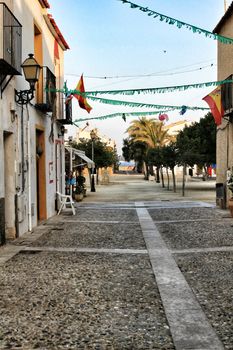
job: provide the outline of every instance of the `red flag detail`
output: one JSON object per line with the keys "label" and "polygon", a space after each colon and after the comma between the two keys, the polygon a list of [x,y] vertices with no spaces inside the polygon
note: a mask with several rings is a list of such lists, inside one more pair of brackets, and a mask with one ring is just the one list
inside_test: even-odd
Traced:
{"label": "red flag detail", "polygon": [[215,120],[215,123],[217,126],[222,124],[222,118],[224,115],[224,111],[223,106],[221,100],[221,86],[219,86],[208,95],[203,98],[203,99],[209,106],[212,114]]}
{"label": "red flag detail", "polygon": [[[92,108],[88,103],[85,97],[82,96],[77,94],[72,95],[78,100],[80,108],[85,109],[89,114],[92,109]],[[81,92],[84,93],[85,93],[84,83],[83,79],[83,75],[81,75],[80,79],[77,85],[76,90]]]}
{"label": "red flag detail", "polygon": [[57,40],[55,38],[54,43],[54,59],[58,59],[59,61],[59,49]]}

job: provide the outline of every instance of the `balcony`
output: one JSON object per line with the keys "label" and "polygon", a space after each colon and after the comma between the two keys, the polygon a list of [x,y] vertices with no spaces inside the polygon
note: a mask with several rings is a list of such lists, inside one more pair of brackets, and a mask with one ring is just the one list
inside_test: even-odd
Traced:
{"label": "balcony", "polygon": [[60,99],[61,104],[59,109],[61,112],[57,117],[58,122],[64,125],[68,124],[72,124],[72,96],[69,97],[63,98]]}
{"label": "balcony", "polygon": [[[222,85],[221,90],[221,99],[224,111],[224,115],[227,116],[232,116],[233,112],[233,83],[226,83]],[[225,79],[227,80],[231,80],[233,79],[233,75],[230,75],[230,76]]]}
{"label": "balcony", "polygon": [[[22,47],[22,27],[21,25],[10,10],[4,3],[0,2],[0,83],[1,95],[4,90],[13,76],[16,75],[21,75]],[[7,76],[9,76],[8,81]]]}
{"label": "balcony", "polygon": [[49,68],[44,66],[41,73],[41,78],[38,84],[37,93],[37,101],[38,101],[35,105],[36,109],[40,110],[40,111],[45,113],[50,112],[54,112],[52,113],[56,114],[56,79],[55,75],[51,72]]}
{"label": "balcony", "polygon": [[0,2],[0,74],[1,78],[9,75],[13,76],[14,75],[21,75],[22,50],[22,27],[21,25],[9,9],[5,4]]}

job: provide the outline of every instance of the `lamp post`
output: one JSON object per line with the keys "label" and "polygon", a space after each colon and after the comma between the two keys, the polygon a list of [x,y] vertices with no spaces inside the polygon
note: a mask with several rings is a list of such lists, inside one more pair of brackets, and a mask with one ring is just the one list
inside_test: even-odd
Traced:
{"label": "lamp post", "polygon": [[96,134],[94,130],[91,130],[90,135],[92,142],[92,166],[91,183],[91,192],[96,192],[95,186],[94,171],[94,141],[96,138]]}

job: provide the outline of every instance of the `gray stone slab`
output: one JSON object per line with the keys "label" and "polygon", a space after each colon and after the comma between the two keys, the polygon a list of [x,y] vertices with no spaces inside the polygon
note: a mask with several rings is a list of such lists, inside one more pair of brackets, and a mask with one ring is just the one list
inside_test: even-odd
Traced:
{"label": "gray stone slab", "polygon": [[[210,221],[210,218],[203,218],[199,219],[185,219],[181,220],[183,219],[178,220],[180,219],[174,220],[169,220],[169,224],[174,223],[187,223],[185,222],[190,223],[188,222],[192,223],[193,221],[193,223],[206,221]],[[158,224],[168,223],[168,220],[163,221],[159,220],[154,220],[155,223]],[[222,222],[222,218],[215,218],[215,221],[219,221]]]}
{"label": "gray stone slab", "polygon": [[9,260],[21,250],[21,247],[17,246],[9,245],[10,246],[5,246],[2,250],[1,248],[0,257],[0,265],[2,265],[6,263]]}
{"label": "gray stone slab", "polygon": [[173,310],[166,310],[166,316],[168,320],[170,327],[174,343],[177,350],[188,350],[192,349],[199,350],[204,349],[213,350],[223,350],[224,348],[222,344],[216,335],[212,327],[210,327],[209,323],[205,317],[203,317],[203,313],[198,310],[193,310],[190,312],[187,310],[179,310],[175,309]]}
{"label": "gray stone slab", "polygon": [[102,207],[98,205],[99,206],[93,207],[95,206],[77,206],[79,207],[75,206],[79,209],[78,210],[82,209],[84,210],[88,209],[95,210],[104,210],[102,209],[111,210],[135,210],[135,208],[133,207],[121,207],[123,206],[117,207],[112,207],[110,206],[106,207]]}
{"label": "gray stone slab", "polygon": [[166,310],[187,310],[197,310],[201,312],[201,307],[190,288],[187,288],[187,282],[182,280],[178,279],[173,282],[165,283],[158,283],[158,285],[161,295],[162,300],[164,305],[166,305]]}
{"label": "gray stone slab", "polygon": [[139,219],[150,258],[151,263],[159,289],[164,308],[170,327],[174,343],[177,350],[186,350],[190,349],[201,350],[213,350],[211,349],[219,350],[223,349],[223,346],[207,319],[189,286],[162,238],[157,228],[149,214],[146,208],[142,208],[142,202],[140,202],[140,208],[136,208]]}
{"label": "gray stone slab", "polygon": [[95,253],[100,253],[129,254],[148,254],[148,250],[124,249],[106,249],[102,248],[98,249],[92,248],[71,248],[59,247],[61,248],[55,247],[47,247],[43,246],[39,247],[34,246],[32,247],[25,247],[21,250],[26,251],[33,251],[62,252],[76,252]]}
{"label": "gray stone slab", "polygon": [[229,247],[230,246],[225,246],[221,247],[217,247],[203,248],[199,248],[181,249],[175,249],[171,250],[171,253],[174,254],[181,254],[194,253],[198,253],[215,252],[222,252],[233,251],[233,246]]}
{"label": "gray stone slab", "polygon": [[[86,222],[96,224],[100,223],[113,224],[122,224],[122,221],[114,221],[100,220],[96,221],[86,220],[78,220],[67,219],[63,220],[63,223],[88,223]],[[126,221],[124,221],[124,224],[134,225],[138,225],[138,222]]]}
{"label": "gray stone slab", "polygon": [[[161,261],[156,260],[152,258],[151,261],[153,271],[156,277],[157,283],[160,284],[165,284],[169,286],[170,285],[169,289],[170,288],[171,288],[174,283],[178,284],[182,282],[183,281],[185,281],[183,276],[179,269],[174,269],[174,267],[170,261],[161,260]],[[150,253],[149,256],[151,256]]]}

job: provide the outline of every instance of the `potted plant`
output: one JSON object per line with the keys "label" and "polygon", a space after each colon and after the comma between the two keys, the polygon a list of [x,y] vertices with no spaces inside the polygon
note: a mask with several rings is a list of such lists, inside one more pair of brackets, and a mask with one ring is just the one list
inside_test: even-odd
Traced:
{"label": "potted plant", "polygon": [[233,216],[233,176],[232,172],[228,169],[227,174],[228,172],[227,177],[227,186],[228,188],[231,192],[231,196],[228,201],[228,205],[232,218]]}
{"label": "potted plant", "polygon": [[86,197],[86,190],[85,181],[86,181],[85,177],[81,174],[80,174],[76,177],[76,181],[77,187],[81,187],[82,189],[83,196]]}
{"label": "potted plant", "polygon": [[78,201],[82,201],[82,200],[84,196],[84,190],[83,186],[82,186],[78,184],[76,186],[74,197],[75,195],[75,200]]}

